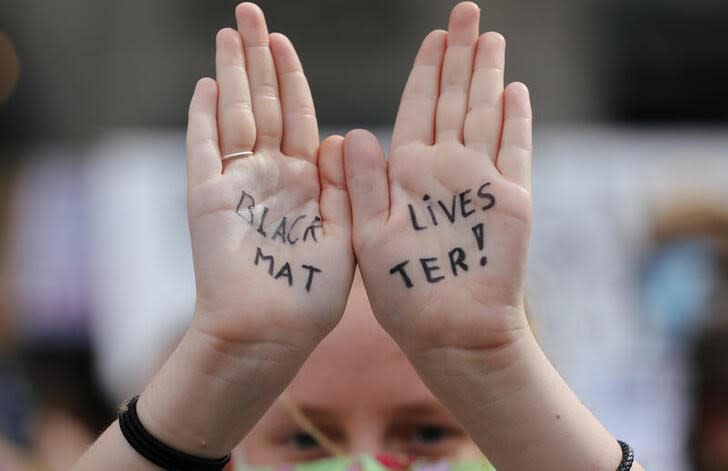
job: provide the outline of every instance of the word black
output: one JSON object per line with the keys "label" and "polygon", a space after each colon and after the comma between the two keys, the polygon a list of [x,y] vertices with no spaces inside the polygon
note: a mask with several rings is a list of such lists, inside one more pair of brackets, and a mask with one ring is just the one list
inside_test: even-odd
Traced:
{"label": "word black", "polygon": [[266,231],[266,224],[269,211],[269,208],[262,206],[262,213],[256,222],[256,213],[252,210],[256,207],[255,198],[244,190],[243,190],[235,211],[240,218],[252,226],[257,226],[257,232],[263,236],[273,241],[279,240],[282,244],[294,245],[300,240],[306,242],[309,238],[318,243],[316,231],[323,228],[320,217],[316,216],[310,217],[304,214],[291,219],[289,219],[285,216],[280,220],[274,231],[270,233]]}

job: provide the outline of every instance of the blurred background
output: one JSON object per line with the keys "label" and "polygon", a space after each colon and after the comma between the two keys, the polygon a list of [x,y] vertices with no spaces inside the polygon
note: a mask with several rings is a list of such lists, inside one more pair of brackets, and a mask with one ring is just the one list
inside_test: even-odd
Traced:
{"label": "blurred background", "polygon": [[[528,287],[531,313],[544,349],[579,395],[614,434],[632,444],[649,470],[728,470],[728,28],[728,3],[722,0],[521,0],[483,0],[483,29],[501,31],[508,40],[507,79],[523,81],[531,88],[536,125],[534,178],[535,222]],[[184,331],[193,307],[194,287],[184,203],[184,128],[188,103],[196,79],[214,74],[214,35],[219,28],[234,25],[234,0],[81,1],[5,0],[0,5],[0,469],[65,469],[110,421],[117,403],[139,391]],[[452,0],[286,1],[260,0],[272,31],[284,31],[296,45],[311,83],[324,135],[360,126],[374,129],[386,143],[415,51],[427,31],[446,27]]]}

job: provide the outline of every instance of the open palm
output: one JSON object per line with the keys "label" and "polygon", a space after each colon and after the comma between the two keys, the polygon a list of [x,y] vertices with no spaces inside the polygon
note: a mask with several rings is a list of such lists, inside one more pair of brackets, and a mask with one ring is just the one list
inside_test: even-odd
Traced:
{"label": "open palm", "polygon": [[[342,137],[332,137],[319,146],[318,128],[309,87],[294,48],[285,35],[269,34],[261,9],[246,2],[237,8],[238,31],[224,28],[217,36],[217,80],[205,79],[199,82],[190,108],[188,136],[188,213],[192,238],[197,290],[197,314],[192,324],[212,336],[233,343],[271,343],[310,348],[334,326],[342,314],[353,275],[354,260],[350,242],[350,205],[345,186]],[[253,152],[237,158],[241,152]]]}
{"label": "open palm", "polygon": [[484,348],[503,342],[510,332],[525,325],[523,292],[531,214],[530,191],[531,115],[527,89],[519,83],[503,88],[505,42],[498,33],[479,34],[479,8],[466,1],[453,10],[448,31],[435,31],[425,38],[404,92],[394,132],[389,161],[385,161],[374,137],[362,131],[350,132],[345,141],[345,160],[353,213],[353,238],[355,251],[374,310],[381,323],[403,347],[421,349],[445,347]]}

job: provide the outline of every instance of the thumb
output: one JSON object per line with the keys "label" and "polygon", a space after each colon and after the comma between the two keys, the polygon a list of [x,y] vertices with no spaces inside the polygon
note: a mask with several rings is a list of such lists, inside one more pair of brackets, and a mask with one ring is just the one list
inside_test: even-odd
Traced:
{"label": "thumb", "polygon": [[353,130],[346,135],[344,143],[344,158],[346,179],[352,210],[354,237],[361,233],[364,228],[374,221],[382,224],[388,219],[390,199],[387,166],[381,147],[377,139],[371,132],[364,130]]}

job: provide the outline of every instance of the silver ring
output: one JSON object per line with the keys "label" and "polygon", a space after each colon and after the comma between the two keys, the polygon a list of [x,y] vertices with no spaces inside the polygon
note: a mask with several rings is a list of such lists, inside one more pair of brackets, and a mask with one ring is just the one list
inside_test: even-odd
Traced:
{"label": "silver ring", "polygon": [[222,157],[223,162],[224,161],[231,160],[239,158],[246,158],[251,156],[255,153],[251,151],[241,151],[243,152],[239,152],[228,154]]}

